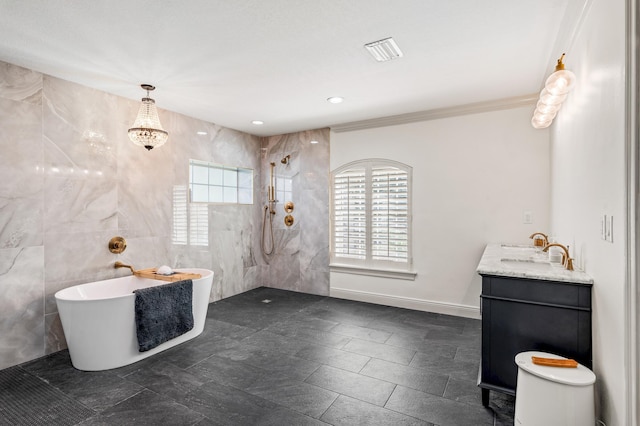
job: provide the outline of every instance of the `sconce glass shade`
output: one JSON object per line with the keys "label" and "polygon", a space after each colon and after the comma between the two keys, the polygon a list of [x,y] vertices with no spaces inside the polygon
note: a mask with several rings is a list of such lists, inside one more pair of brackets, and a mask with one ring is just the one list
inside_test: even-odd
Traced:
{"label": "sconce glass shade", "polygon": [[539,100],[539,101],[547,105],[557,105],[563,103],[567,96],[567,94],[559,95],[554,95],[548,92],[545,87],[540,93]]}
{"label": "sconce glass shade", "polygon": [[536,108],[536,112],[538,112],[542,114],[549,114],[553,113],[554,114],[558,112],[562,105],[561,103],[557,104],[547,104],[541,101],[538,101]]}
{"label": "sconce glass shade", "polygon": [[147,97],[142,98],[142,103],[140,107],[135,121],[130,129],[128,129],[128,135],[131,141],[137,145],[142,146],[148,150],[161,146],[166,143],[169,134],[162,127],[158,115],[154,100],[148,97],[148,92],[156,88],[149,85],[142,85],[143,89],[147,90]]}
{"label": "sconce glass shade", "polygon": [[531,122],[532,126],[537,129],[549,127],[567,96],[567,94],[573,87],[576,81],[576,77],[571,71],[565,70],[563,60],[565,55],[564,52],[558,60],[555,68],[555,72],[548,77],[545,83],[545,87],[540,93],[538,101]]}
{"label": "sconce glass shade", "polygon": [[533,117],[538,121],[543,121],[552,120],[556,117],[556,112],[546,113],[541,112],[537,110],[536,110]]}
{"label": "sconce glass shade", "polygon": [[570,71],[563,69],[556,71],[548,77],[545,83],[545,88],[547,92],[553,95],[563,95],[568,93],[572,89],[575,84],[576,80],[575,74]]}
{"label": "sconce glass shade", "polygon": [[552,119],[550,120],[544,121],[540,121],[534,117],[533,117],[531,121],[532,126],[537,129],[543,129],[549,127],[553,121]]}

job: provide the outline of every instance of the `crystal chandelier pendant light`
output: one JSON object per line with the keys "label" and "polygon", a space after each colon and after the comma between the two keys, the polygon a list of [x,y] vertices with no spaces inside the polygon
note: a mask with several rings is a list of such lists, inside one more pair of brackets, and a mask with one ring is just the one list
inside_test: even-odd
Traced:
{"label": "crystal chandelier pendant light", "polygon": [[142,99],[142,103],[140,107],[135,121],[130,129],[128,129],[128,135],[131,141],[137,145],[142,146],[148,150],[161,146],[166,143],[169,134],[163,129],[159,119],[154,99],[149,97],[149,92],[155,89],[153,85],[141,84],[142,89],[147,91],[147,96]]}

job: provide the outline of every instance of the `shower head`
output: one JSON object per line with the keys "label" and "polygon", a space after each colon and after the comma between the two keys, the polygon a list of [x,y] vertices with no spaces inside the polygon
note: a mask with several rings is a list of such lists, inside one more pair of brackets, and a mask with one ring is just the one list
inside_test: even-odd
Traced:
{"label": "shower head", "polygon": [[283,158],[282,157],[281,163],[284,164],[288,164],[290,159],[290,155],[288,155]]}

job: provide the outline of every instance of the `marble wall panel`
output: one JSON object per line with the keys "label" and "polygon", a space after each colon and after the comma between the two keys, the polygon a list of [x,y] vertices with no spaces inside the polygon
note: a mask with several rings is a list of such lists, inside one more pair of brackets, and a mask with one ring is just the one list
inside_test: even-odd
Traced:
{"label": "marble wall panel", "polygon": [[7,99],[26,102],[31,104],[38,105],[42,105],[42,98],[43,76],[41,73],[0,61],[0,97]]}
{"label": "marble wall panel", "polygon": [[210,250],[208,247],[204,249],[196,246],[182,245],[178,245],[172,244],[169,250],[171,259],[166,265],[173,265],[174,268],[186,268],[195,267],[213,270],[213,259],[211,255]]}
{"label": "marble wall panel", "polygon": [[252,226],[251,228],[247,228],[242,230],[240,235],[242,244],[241,242],[243,266],[245,270],[252,268],[258,267],[258,261],[255,254],[254,242],[259,236],[254,231],[258,226]]}
{"label": "marble wall panel", "polygon": [[[127,248],[122,254],[113,254],[109,252],[110,258],[108,269],[113,272],[113,265],[118,260],[126,264],[131,265],[136,269],[145,269],[167,265],[172,267],[177,267],[172,260],[172,255],[170,245],[170,238],[159,236],[157,237],[143,237],[127,238]],[[119,268],[116,273],[117,276],[126,276],[131,274],[128,268]]]}
{"label": "marble wall panel", "polygon": [[243,283],[243,288],[251,289],[259,287],[263,285],[262,277],[261,272],[261,267],[258,265],[254,266],[244,268]]}
{"label": "marble wall panel", "polygon": [[0,248],[13,248],[43,245],[43,225],[42,220],[44,208],[43,199],[44,192],[42,128],[42,107],[36,104],[20,101],[10,100],[0,97],[0,159]]}
{"label": "marble wall panel", "polygon": [[242,258],[242,247],[238,243],[241,239],[241,231],[218,231],[210,239],[211,252],[213,256],[214,272],[214,287],[220,291],[220,298],[225,298],[245,291],[244,286],[244,266]]}
{"label": "marble wall panel", "polygon": [[309,269],[302,269],[300,281],[301,281],[300,288],[304,289],[304,292],[314,294],[326,296],[329,294],[330,278],[329,270],[325,268],[321,270],[308,268]]}
{"label": "marble wall panel", "polygon": [[46,211],[44,217],[44,223],[47,234],[60,234],[61,239],[68,233],[91,232],[95,230],[116,231],[118,227],[117,222],[118,197],[116,180],[100,176],[77,177],[72,175],[65,176],[63,172],[53,173],[48,172],[45,178],[45,198]]}
{"label": "marble wall panel", "polygon": [[[329,188],[330,173],[329,166],[329,129],[319,129],[321,130],[302,132],[301,140],[304,141],[308,140],[315,140],[319,143],[314,144],[306,143],[301,143],[302,148],[300,154],[300,166],[304,176],[301,182],[301,190],[319,191],[318,193],[325,193]],[[323,201],[328,205],[328,198],[323,196],[318,198]]]}
{"label": "marble wall panel", "polygon": [[2,297],[0,301],[0,369],[8,367],[44,355],[44,311],[43,307],[44,289],[44,272],[43,268],[44,246],[22,248],[0,249],[0,293]]}
{"label": "marble wall panel", "polygon": [[329,206],[327,202],[329,195],[328,189],[320,191],[305,190],[301,191],[301,200],[298,211],[300,226],[301,230],[300,234],[300,251],[301,265],[302,269],[311,268],[324,271],[329,263]]}
{"label": "marble wall panel", "polygon": [[255,173],[259,173],[261,166],[259,155],[260,155],[260,142],[259,138],[230,129],[221,128],[212,144],[212,157],[210,161],[215,163],[254,169]]}
{"label": "marble wall panel", "polygon": [[297,253],[291,254],[279,254],[277,253],[270,256],[270,262],[268,270],[269,287],[302,292],[308,292],[302,286],[300,267],[300,260]]}
{"label": "marble wall panel", "polygon": [[113,265],[115,257],[107,248],[109,240],[114,236],[114,231],[104,231],[102,232],[62,233],[48,232],[45,236],[45,249],[44,264],[46,281],[45,282],[45,301],[46,313],[58,312],[54,297],[55,292],[74,285],[112,278],[117,275]]}
{"label": "marble wall panel", "polygon": [[[215,142],[224,128],[212,123],[205,122],[194,118],[176,114],[168,114],[169,121],[162,123],[170,135],[169,143],[176,145],[179,149],[173,150],[177,181],[188,182],[188,159],[195,159],[212,161]],[[205,132],[206,134],[198,134],[198,132]]]}
{"label": "marble wall panel", "polygon": [[48,354],[62,350],[67,348],[67,345],[59,313],[45,314],[45,354]]}
{"label": "marble wall panel", "polygon": [[59,172],[67,175],[84,177],[97,176],[115,178],[117,174],[117,152],[118,140],[121,136],[118,117],[122,114],[118,104],[121,98],[102,92],[45,75],[43,85],[44,106],[43,111],[43,130],[45,141],[45,169],[54,173]]}

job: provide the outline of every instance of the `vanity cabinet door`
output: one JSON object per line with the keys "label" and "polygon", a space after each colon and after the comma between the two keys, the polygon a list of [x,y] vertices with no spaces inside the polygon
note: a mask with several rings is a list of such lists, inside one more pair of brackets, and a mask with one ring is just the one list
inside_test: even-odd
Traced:
{"label": "vanity cabinet door", "polygon": [[[591,352],[591,286],[567,283],[499,277],[483,276],[482,305],[482,358],[479,385],[483,388],[514,394],[516,386],[517,368],[514,359],[519,352],[534,350],[551,353],[571,358],[590,368],[592,363]],[[483,395],[483,401],[488,398]]]}

